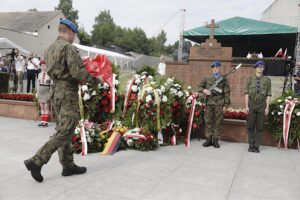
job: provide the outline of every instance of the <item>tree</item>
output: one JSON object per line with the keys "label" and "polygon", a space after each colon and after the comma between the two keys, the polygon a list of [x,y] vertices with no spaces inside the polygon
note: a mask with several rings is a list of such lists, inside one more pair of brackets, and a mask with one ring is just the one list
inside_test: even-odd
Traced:
{"label": "tree", "polygon": [[103,45],[101,46],[111,45],[113,41],[114,37],[114,30],[116,25],[114,24],[113,19],[110,14],[110,11],[108,10],[103,10],[105,11],[101,11],[97,17],[95,19],[95,24],[93,25],[92,38],[92,42],[97,45]]}
{"label": "tree", "polygon": [[38,11],[36,8],[32,8],[27,10],[29,12],[33,12]]}
{"label": "tree", "polygon": [[59,3],[58,7],[55,7],[55,10],[61,10],[67,19],[68,19],[74,23],[78,26],[77,19],[78,21],[78,10],[74,10],[73,6],[72,5],[72,0],[60,0]]}
{"label": "tree", "polygon": [[80,27],[79,30],[78,37],[80,41],[80,44],[88,46],[91,46],[91,36],[85,31],[83,27]]}

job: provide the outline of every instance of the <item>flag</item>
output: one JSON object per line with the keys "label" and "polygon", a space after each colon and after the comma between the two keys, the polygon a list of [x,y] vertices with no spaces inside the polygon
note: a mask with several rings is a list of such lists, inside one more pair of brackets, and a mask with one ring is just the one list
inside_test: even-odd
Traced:
{"label": "flag", "polygon": [[278,57],[282,57],[282,48],[280,48],[275,55],[274,58]]}
{"label": "flag", "polygon": [[283,53],[283,58],[286,58],[287,54],[287,49],[286,47],[284,54]]}

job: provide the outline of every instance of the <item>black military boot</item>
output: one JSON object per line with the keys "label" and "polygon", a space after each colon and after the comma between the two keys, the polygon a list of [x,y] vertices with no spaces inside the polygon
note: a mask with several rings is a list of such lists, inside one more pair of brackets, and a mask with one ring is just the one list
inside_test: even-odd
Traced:
{"label": "black military boot", "polygon": [[254,152],[256,153],[260,153],[259,147],[254,147]]}
{"label": "black military boot", "polygon": [[27,159],[29,160],[25,160],[24,163],[26,167],[30,172],[31,170],[31,176],[38,182],[42,182],[43,180],[43,176],[41,174],[41,167],[40,167],[33,162],[32,159]]}
{"label": "black military boot", "polygon": [[208,147],[213,145],[212,138],[212,136],[209,136],[203,144],[203,147]]}
{"label": "black military boot", "polygon": [[248,152],[254,152],[255,150],[255,148],[251,145],[249,145]]}
{"label": "black military boot", "polygon": [[62,175],[63,176],[70,176],[76,174],[82,174],[86,172],[87,170],[87,168],[85,167],[81,167],[74,164],[72,167],[68,168],[63,168]]}
{"label": "black military boot", "polygon": [[219,139],[215,138],[213,140],[213,146],[216,148],[220,148],[220,143],[219,145],[218,140]]}

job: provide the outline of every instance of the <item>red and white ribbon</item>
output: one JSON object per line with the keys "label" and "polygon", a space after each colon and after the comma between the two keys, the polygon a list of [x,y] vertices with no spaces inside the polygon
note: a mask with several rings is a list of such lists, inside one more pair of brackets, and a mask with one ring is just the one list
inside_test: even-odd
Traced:
{"label": "red and white ribbon", "polygon": [[115,86],[116,74],[113,74],[112,77],[112,86],[110,88],[111,97],[110,102],[110,113],[114,113],[115,111],[115,94],[116,96],[115,91]]}
{"label": "red and white ribbon", "polygon": [[192,96],[192,103],[189,115],[188,124],[187,132],[186,133],[185,144],[188,148],[190,145],[190,139],[192,127],[194,115],[195,110],[196,100],[198,96],[198,93],[193,93]]}
{"label": "red and white ribbon", "polygon": [[125,114],[127,110],[128,101],[130,97],[132,88],[133,83],[134,85],[135,79],[134,77],[133,80],[132,78],[127,86],[127,87],[124,103],[122,116],[124,117]]}
{"label": "red and white ribbon", "polygon": [[85,127],[83,121],[80,121],[80,133],[82,145],[82,152],[81,152],[83,156],[86,155],[87,155],[88,151],[87,141],[86,138]]}
{"label": "red and white ribbon", "polygon": [[287,98],[285,101],[286,105],[284,110],[283,123],[283,133],[284,147],[286,151],[288,147],[288,141],[290,125],[292,114],[295,107],[298,102],[297,98],[295,98],[292,100],[291,100]]}

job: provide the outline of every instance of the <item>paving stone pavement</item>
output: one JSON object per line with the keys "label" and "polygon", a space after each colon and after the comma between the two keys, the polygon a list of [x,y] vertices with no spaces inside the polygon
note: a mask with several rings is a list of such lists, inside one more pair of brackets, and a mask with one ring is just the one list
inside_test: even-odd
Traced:
{"label": "paving stone pavement", "polygon": [[0,117],[0,136],[1,140],[0,149],[0,200],[10,199],[21,200],[25,199],[32,200],[64,200],[68,199],[77,200],[87,199],[92,200],[261,200],[300,200],[300,152],[296,150],[285,151],[270,147],[261,147],[261,154],[248,153],[246,144],[238,143],[220,142],[222,148],[216,149],[212,147],[206,148],[202,147],[203,141],[192,140],[191,145],[188,149],[184,145],[161,147],[157,151],[141,152],[133,150],[121,151],[111,156],[104,156],[98,153],[90,154],[86,156],[75,155],[75,160],[78,165],[86,166],[88,170],[87,174],[68,177],[61,177],[61,167],[59,163],[57,154],[55,153],[48,164],[43,167],[42,172],[44,179],[44,183],[38,183],[33,180],[23,164],[23,160],[29,158],[54,132],[54,123],[47,128],[37,128],[38,122]]}

